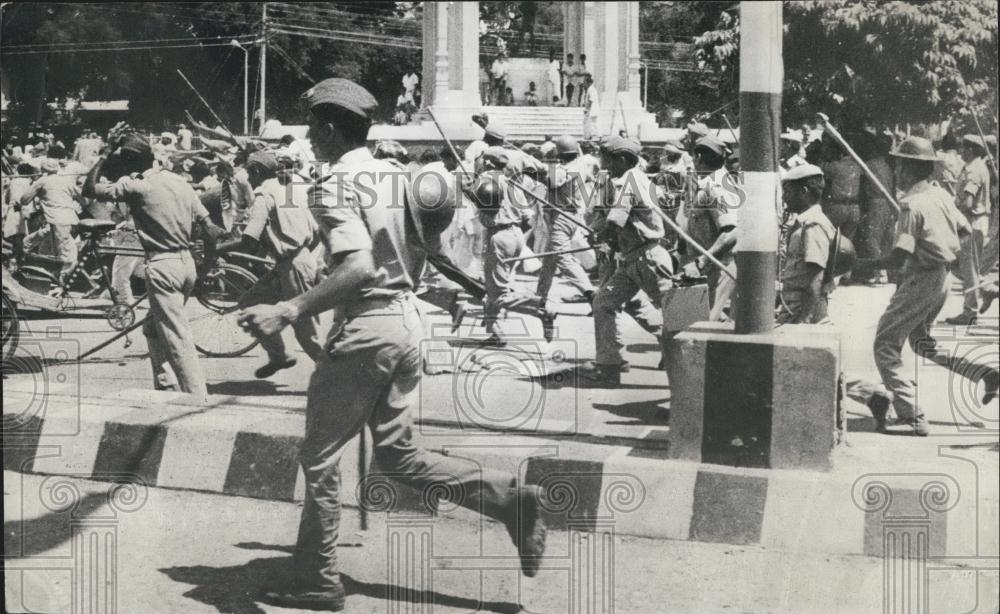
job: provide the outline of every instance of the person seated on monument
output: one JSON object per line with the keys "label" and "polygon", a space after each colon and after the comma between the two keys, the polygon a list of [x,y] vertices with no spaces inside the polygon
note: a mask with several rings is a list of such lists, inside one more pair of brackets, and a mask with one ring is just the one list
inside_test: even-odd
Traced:
{"label": "person seated on monument", "polygon": [[529,82],[529,88],[524,95],[525,101],[528,106],[537,106],[537,98],[536,85],[534,81]]}

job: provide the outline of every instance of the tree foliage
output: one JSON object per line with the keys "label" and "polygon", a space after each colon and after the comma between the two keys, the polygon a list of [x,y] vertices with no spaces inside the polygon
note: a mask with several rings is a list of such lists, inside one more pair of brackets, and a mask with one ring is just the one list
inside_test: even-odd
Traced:
{"label": "tree foliage", "polygon": [[[913,2],[907,1],[796,0],[784,2],[785,35],[783,52],[785,63],[784,115],[787,124],[810,119],[812,112],[823,111],[848,123],[935,123],[949,118],[965,118],[971,105],[982,118],[993,116],[988,110],[996,107],[997,71],[997,3],[985,0]],[[736,12],[724,16],[715,29],[698,38],[699,57],[707,69],[721,76],[738,74],[739,21]],[[733,80],[722,79],[734,96],[739,87],[732,88]]]}

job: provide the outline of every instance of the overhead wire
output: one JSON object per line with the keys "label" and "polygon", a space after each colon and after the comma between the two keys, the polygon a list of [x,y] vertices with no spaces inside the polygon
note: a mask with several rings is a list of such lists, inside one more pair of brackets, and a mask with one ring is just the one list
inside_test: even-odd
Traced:
{"label": "overhead wire", "polygon": [[229,46],[231,44],[227,42],[225,43],[207,43],[163,45],[125,46],[116,46],[97,48],[73,49],[37,50],[29,51],[7,51],[4,47],[3,52],[6,55],[32,55],[56,53],[76,53],[97,52],[118,51],[141,50],[169,49],[190,48],[201,48]]}

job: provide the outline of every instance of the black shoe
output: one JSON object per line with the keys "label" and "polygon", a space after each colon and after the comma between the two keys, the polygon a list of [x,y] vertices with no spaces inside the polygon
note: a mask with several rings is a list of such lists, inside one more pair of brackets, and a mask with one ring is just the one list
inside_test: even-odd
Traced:
{"label": "black shoe", "polygon": [[984,288],[981,293],[982,300],[982,304],[979,310],[980,315],[987,312],[1000,293],[997,288],[996,283],[991,287]]}
{"label": "black shoe", "polygon": [[464,303],[459,303],[456,301],[451,304],[449,308],[449,312],[451,316],[451,333],[454,334],[459,330],[466,313],[466,308]]}
{"label": "black shoe", "polygon": [[618,386],[621,382],[622,365],[602,365],[594,363],[590,363],[581,370],[581,375],[587,379],[598,383]]}
{"label": "black shoe", "polygon": [[983,405],[990,403],[998,394],[998,390],[1000,390],[1000,373],[996,370],[992,370],[983,376],[981,380],[985,385],[985,391],[982,400]]}
{"label": "black shoe", "polygon": [[557,314],[551,311],[546,311],[540,318],[543,328],[543,336],[546,342],[551,342],[554,337],[554,324]]}
{"label": "black shoe", "polygon": [[255,377],[259,379],[266,379],[272,376],[279,371],[293,367],[297,364],[297,360],[293,358],[288,358],[287,360],[280,362],[270,362],[259,368],[255,372]]}
{"label": "black shoe", "polygon": [[889,400],[885,395],[877,394],[871,397],[867,403],[867,406],[871,412],[876,424],[875,431],[883,434],[887,433],[886,422],[886,418],[890,404]]}
{"label": "black shoe", "polygon": [[261,600],[267,603],[287,608],[318,610],[337,612],[344,610],[346,595],[342,584],[339,583],[330,588],[322,589],[293,587],[277,588],[263,591],[260,596]]}
{"label": "black shoe", "polygon": [[957,316],[950,318],[944,320],[945,324],[959,326],[971,326],[977,323],[977,315],[974,313],[968,313],[964,312]]}
{"label": "black shoe", "polygon": [[517,489],[514,506],[505,522],[509,535],[517,548],[520,559],[522,572],[526,577],[534,577],[537,573],[544,555],[547,529],[541,510],[542,489],[538,486],[526,486]]}
{"label": "black shoe", "polygon": [[493,347],[502,348],[507,346],[507,342],[501,335],[497,333],[493,333],[490,337],[480,342],[479,346],[480,345],[484,347]]}

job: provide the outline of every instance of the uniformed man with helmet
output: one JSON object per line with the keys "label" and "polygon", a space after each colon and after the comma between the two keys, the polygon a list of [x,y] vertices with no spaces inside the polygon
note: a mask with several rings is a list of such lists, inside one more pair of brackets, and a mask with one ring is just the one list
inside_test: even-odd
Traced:
{"label": "uniformed man with helmet", "polygon": [[504,347],[506,341],[498,325],[501,314],[506,310],[534,315],[542,321],[544,338],[548,341],[552,340],[556,315],[542,296],[516,289],[513,277],[514,266],[504,260],[520,256],[525,246],[524,233],[531,223],[527,207],[522,200],[517,200],[512,196],[518,189],[512,186],[502,170],[507,161],[505,150],[493,147],[487,150],[481,158],[485,166],[478,178],[474,191],[475,203],[478,208],[479,220],[486,230],[484,265],[484,278],[486,289],[484,312],[484,325],[490,336],[486,344]]}
{"label": "uniformed man with helmet", "polygon": [[899,280],[894,294],[879,321],[873,348],[875,361],[884,384],[892,394],[897,419],[912,426],[914,435],[925,436],[929,434],[928,422],[917,402],[915,385],[911,368],[904,367],[901,355],[902,346],[908,341],[914,352],[964,376],[985,382],[988,391],[997,389],[997,373],[995,368],[982,369],[938,350],[930,329],[944,304],[948,293],[948,274],[960,251],[960,238],[970,234],[968,223],[954,205],[952,196],[944,189],[930,181],[938,158],[930,141],[919,137],[908,137],[891,154],[895,164],[896,186],[905,193],[899,202],[901,208],[895,245],[889,257],[889,268],[899,269]]}
{"label": "uniformed man with helmet", "polygon": [[[593,187],[597,179],[593,168],[576,163],[580,158],[580,148],[575,138],[569,135],[562,135],[555,140],[558,165],[554,165],[548,174],[549,204],[556,208],[545,211],[548,239],[543,251],[562,251],[570,248],[572,239],[583,223],[583,214],[586,208],[585,195],[594,194]],[[536,293],[543,299],[547,299],[555,274],[562,273],[571,285],[581,292],[588,302],[592,302],[595,290],[584,268],[572,254],[543,256]],[[579,222],[575,224],[569,217]]]}
{"label": "uniformed man with helmet", "polygon": [[317,287],[284,303],[251,307],[240,318],[246,328],[259,336],[272,335],[299,319],[332,310],[336,317],[308,388],[305,435],[300,452],[306,491],[293,565],[294,582],[265,592],[264,599],[285,607],[323,608],[340,612],[345,606],[345,593],[337,569],[336,551],[340,521],[340,484],[339,461],[346,444],[368,425],[373,433],[375,463],[400,482],[422,490],[436,485],[446,475],[452,491],[465,495],[453,502],[486,514],[504,523],[516,544],[525,575],[535,576],[544,550],[545,527],[539,511],[542,494],[538,487],[518,486],[515,475],[484,469],[475,463],[418,449],[412,442],[410,411],[420,384],[423,325],[414,294],[423,273],[426,254],[419,215],[406,195],[409,176],[388,162],[374,159],[365,144],[377,100],[359,84],[335,77],[316,84],[305,96],[310,109],[309,136],[318,159],[329,163],[326,173],[312,190],[312,208],[328,251],[328,275]]}
{"label": "uniformed man with helmet", "polygon": [[655,304],[660,304],[662,294],[673,286],[674,263],[670,255],[660,242],[665,235],[663,221],[653,209],[659,206],[655,196],[655,187],[638,167],[641,145],[636,141],[613,135],[605,144],[614,193],[613,200],[597,240],[609,240],[616,244],[620,256],[618,266],[612,275],[602,283],[596,294],[593,305],[595,329],[596,353],[592,368],[583,373],[590,379],[610,384],[618,384],[625,363],[620,352],[624,346],[617,317],[624,305],[642,289]]}

